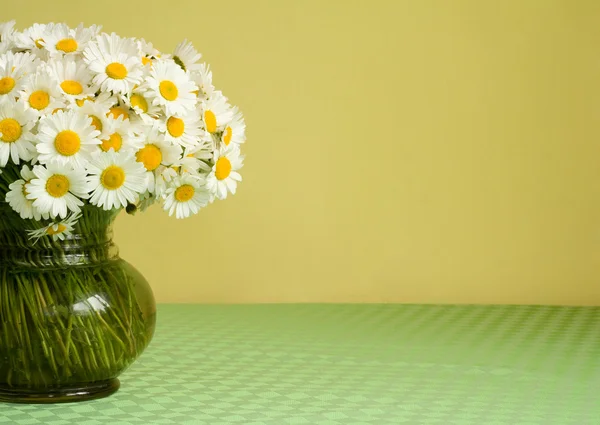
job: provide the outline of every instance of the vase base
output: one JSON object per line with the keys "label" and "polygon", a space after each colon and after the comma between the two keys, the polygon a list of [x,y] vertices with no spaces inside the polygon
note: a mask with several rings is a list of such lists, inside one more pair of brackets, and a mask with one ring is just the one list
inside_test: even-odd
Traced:
{"label": "vase base", "polygon": [[34,403],[39,404],[60,403],[75,402],[91,400],[107,397],[116,392],[120,388],[120,383],[118,379],[114,378],[109,380],[69,387],[65,387],[39,390],[10,387],[5,384],[0,384],[0,402],[15,403]]}

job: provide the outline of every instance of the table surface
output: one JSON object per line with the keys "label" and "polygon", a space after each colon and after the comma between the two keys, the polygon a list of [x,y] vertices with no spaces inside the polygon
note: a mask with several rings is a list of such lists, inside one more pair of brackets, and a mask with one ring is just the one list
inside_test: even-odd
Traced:
{"label": "table surface", "polygon": [[156,336],[146,352],[121,378],[122,389],[110,398],[82,403],[55,405],[0,405],[0,424],[20,425],[191,424],[229,425],[298,424],[324,425],[445,424],[509,425],[544,424],[600,424],[600,307],[380,305],[247,305],[243,306],[159,305]]}

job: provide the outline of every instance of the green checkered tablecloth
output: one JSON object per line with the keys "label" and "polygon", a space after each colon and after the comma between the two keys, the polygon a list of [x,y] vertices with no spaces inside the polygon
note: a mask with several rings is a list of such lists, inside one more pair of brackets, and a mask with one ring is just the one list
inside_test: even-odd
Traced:
{"label": "green checkered tablecloth", "polygon": [[122,389],[110,398],[77,404],[49,405],[22,405],[0,404],[0,424],[20,425],[193,424],[227,425],[292,424],[330,425],[441,424],[513,425],[540,424],[600,424],[600,307],[368,305],[260,305],[238,306],[164,305],[159,307],[156,337],[141,359],[121,377]]}

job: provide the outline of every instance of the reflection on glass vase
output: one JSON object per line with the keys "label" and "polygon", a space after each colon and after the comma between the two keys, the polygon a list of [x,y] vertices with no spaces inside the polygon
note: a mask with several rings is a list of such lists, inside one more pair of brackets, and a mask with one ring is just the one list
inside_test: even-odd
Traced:
{"label": "reflection on glass vase", "polygon": [[139,356],[149,343],[154,333],[156,310],[153,294],[145,278],[127,262],[119,258],[117,249],[112,240],[112,224],[119,211],[105,211],[92,205],[86,205],[71,234],[62,241],[47,237],[32,240],[26,231],[39,228],[40,223],[32,220],[23,220],[5,202],[0,204],[0,401],[30,403],[34,402],[47,403],[86,400],[108,396],[120,388],[117,377]]}

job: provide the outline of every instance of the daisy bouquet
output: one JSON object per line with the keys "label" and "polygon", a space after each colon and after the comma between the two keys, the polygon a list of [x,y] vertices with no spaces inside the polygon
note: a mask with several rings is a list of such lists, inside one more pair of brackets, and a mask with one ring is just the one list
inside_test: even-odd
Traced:
{"label": "daisy bouquet", "polygon": [[103,33],[98,26],[69,28],[66,24],[35,24],[21,32],[14,31],[14,22],[0,24],[0,164],[1,175],[0,194],[22,219],[40,223],[31,236],[62,238],[77,221],[82,206],[90,204],[106,210],[125,208],[131,213],[159,202],[167,213],[178,218],[188,217],[215,200],[235,193],[243,158],[239,147],[245,140],[245,124],[242,115],[213,84],[211,70],[191,44],[184,40],[171,54],[160,52],[144,40]]}
{"label": "daisy bouquet", "polygon": [[[132,214],[158,202],[169,215],[186,218],[213,202],[236,192],[243,160],[239,147],[245,142],[245,123],[242,114],[213,84],[211,70],[189,41],[183,41],[170,53],[160,52],[148,41],[101,32],[100,26],[71,28],[63,23],[37,24],[17,32],[12,21],[0,25],[0,209],[4,218],[0,223],[0,257],[12,266],[26,263],[61,268],[61,271],[17,272],[12,278],[4,272],[0,280],[0,324],[4,326],[0,343],[0,388],[4,382],[38,388],[50,382],[94,382],[117,375],[145,347],[152,333],[143,305],[153,304],[151,293],[139,303],[141,276],[116,260],[101,267],[91,267],[86,262],[101,262],[103,258],[115,258],[107,229],[121,208]],[[99,322],[97,316],[78,316],[81,340],[74,339],[72,317],[52,313],[58,322],[48,328],[48,308],[66,304],[74,312],[78,299],[99,289],[112,308],[88,306],[93,311],[111,311]],[[63,270],[64,265],[82,265],[86,267]],[[31,362],[36,363],[39,371],[31,371]],[[26,255],[18,250],[27,247]]]}

